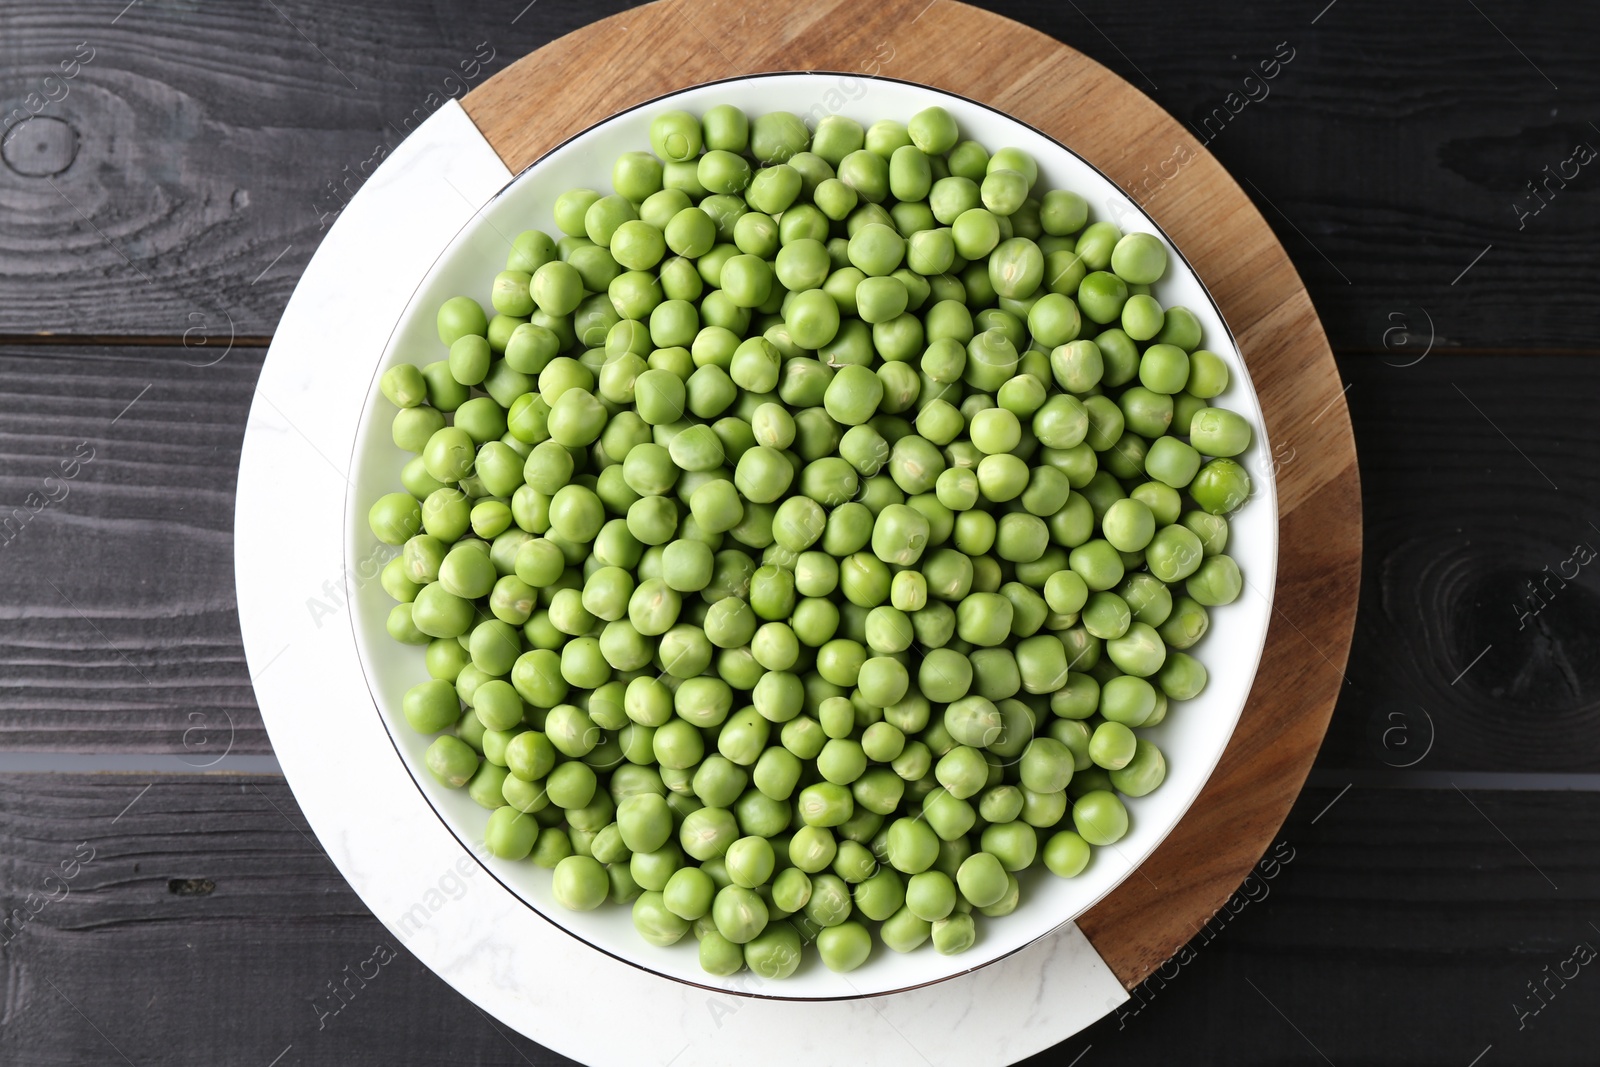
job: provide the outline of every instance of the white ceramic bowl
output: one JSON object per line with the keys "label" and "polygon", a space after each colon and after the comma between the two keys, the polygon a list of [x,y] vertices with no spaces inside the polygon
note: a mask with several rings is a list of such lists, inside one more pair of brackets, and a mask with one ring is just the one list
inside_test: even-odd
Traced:
{"label": "white ceramic bowl", "polygon": [[[837,112],[867,124],[882,118],[904,121],[929,104],[940,103],[956,117],[963,134],[990,147],[1018,146],[1039,162],[1040,187],[1075,190],[1091,202],[1091,220],[1110,219],[1124,228],[1165,235],[1092,166],[1041,133],[981,104],[909,83],[826,74],[787,74],[749,77],[699,86],[612,117],[570,140],[517,176],[446,246],[399,321],[372,377],[356,442],[346,500],[349,569],[381,552],[365,521],[366,511],[379,495],[400,489],[399,469],[408,457],[392,444],[387,428],[394,412],[375,385],[382,371],[397,362],[427,363],[446,356],[435,332],[435,311],[449,296],[472,295],[487,307],[490,284],[504,262],[510,238],[530,227],[556,234],[551,207],[559,194],[575,186],[609,190],[610,163],[624,151],[647,149],[651,116],[670,107],[699,113],[717,103],[732,103],[753,115],[783,109],[815,118]],[[1143,733],[1161,747],[1170,767],[1165,783],[1150,796],[1128,800],[1132,829],[1117,845],[1097,849],[1089,868],[1075,879],[1062,880],[1037,867],[1022,876],[1022,905],[1009,917],[979,920],[979,942],[964,954],[946,957],[927,947],[903,956],[878,946],[869,962],[853,973],[838,976],[823,968],[812,950],[794,977],[762,985],[753,995],[806,999],[846,998],[907,989],[949,978],[1015,952],[1081,914],[1131,874],[1181,819],[1214,768],[1234,728],[1252,683],[1268,626],[1276,562],[1276,503],[1261,409],[1231,335],[1201,282],[1171,243],[1171,268],[1152,291],[1164,306],[1185,305],[1201,320],[1205,346],[1224,357],[1233,382],[1217,403],[1241,412],[1257,430],[1245,462],[1255,482],[1256,496],[1233,518],[1229,549],[1252,587],[1234,604],[1213,610],[1210,634],[1193,651],[1207,666],[1211,681],[1199,698],[1174,706],[1166,721]],[[547,869],[487,857],[480,846],[487,814],[462,791],[444,788],[425,770],[422,757],[431,739],[408,728],[399,710],[405,689],[426,678],[421,650],[393,643],[384,629],[391,602],[376,581],[353,587],[353,622],[365,677],[391,737],[428,804],[494,877],[534,909],[578,938],[613,957],[681,982],[722,985],[700,971],[692,937],[668,949],[648,945],[633,930],[629,908],[609,905],[591,913],[569,913],[554,902]]]}

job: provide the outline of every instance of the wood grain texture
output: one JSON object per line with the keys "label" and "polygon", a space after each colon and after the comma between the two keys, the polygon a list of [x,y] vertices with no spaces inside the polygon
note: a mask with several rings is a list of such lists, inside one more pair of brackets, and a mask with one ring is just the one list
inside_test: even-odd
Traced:
{"label": "wood grain texture", "polygon": [[[876,72],[887,53],[894,75],[984,101],[1058,138],[1126,188],[1136,182],[1145,163],[1181,149],[1187,162],[1167,188],[1161,223],[1210,288],[1239,342],[1260,397],[1275,455],[1293,449],[1296,459],[1277,470],[1281,539],[1275,613],[1257,680],[1234,739],[1191,813],[1133,876],[1082,918],[1080,924],[1115,973],[1131,986],[1171,955],[1226,899],[1257,860],[1303,784],[1338,694],[1354,622],[1361,550],[1359,482],[1349,420],[1328,342],[1291,262],[1252,203],[1199,143],[1155,104],[1104,67],[1028,27],[950,0],[860,6],[844,3],[750,6],[715,0],[662,0],[585,28],[520,60],[467,96],[462,105],[514,172],[604,115],[679,88],[732,74],[795,69]],[[727,33],[729,48],[706,36],[708,26]]]}
{"label": "wood grain texture", "polygon": [[1033,1063],[1065,1065],[1086,1046],[1095,1049],[1085,1061],[1134,1065],[1186,1062],[1210,1064],[1468,1065],[1494,1045],[1479,1067],[1492,1063],[1576,1065],[1593,1062],[1593,1021],[1600,1004],[1600,983],[1551,981],[1543,1009],[1527,987],[1554,973],[1580,943],[1600,946],[1594,925],[1600,879],[1582,856],[1600,844],[1600,798],[1591,793],[1460,793],[1454,790],[1368,790],[1358,786],[1341,797],[1337,789],[1307,789],[1268,854],[1277,862],[1265,863],[1176,957],[1135,990],[1130,1004]]}
{"label": "wood grain texture", "polygon": [[[124,2],[6,7],[0,49],[0,115],[26,104],[82,41],[97,51],[40,115],[73,128],[76,154],[60,174],[46,175],[20,149],[46,140],[22,130],[7,152],[23,169],[0,164],[0,336],[97,333],[176,337],[192,327],[223,331],[231,314],[239,336],[268,336],[341,195],[462,79],[459,67],[485,41],[495,52],[489,71],[626,4],[611,0],[380,4],[373,0],[326,5],[229,0],[201,5],[138,4],[112,25]],[[1600,72],[1579,45],[1593,36],[1583,5],[1481,6],[1559,87],[1557,93],[1473,7],[1449,0],[1383,5],[1345,0],[1323,16],[1263,0],[1239,0],[1223,18],[1205,5],[1130,6],[1104,1],[991,0],[987,5],[1089,55],[1131,81],[1192,131],[1244,86],[1249,67],[1286,41],[1296,58],[1208,144],[1256,201],[1297,262],[1336,346],[1380,348],[1407,317],[1420,329],[1431,315],[1441,346],[1586,346],[1588,310],[1600,296],[1600,277],[1586,268],[1600,207],[1591,166],[1520,228],[1513,204],[1581,139],[1600,144],[1585,120],[1600,100]],[[737,20],[706,23],[696,48],[743,60]],[[1449,283],[1492,241],[1495,247],[1457,286]],[[869,47],[846,69],[858,70],[876,55]],[[1008,62],[984,61],[997,78],[1009,73]],[[138,293],[137,300],[107,301],[107,292]]]}
{"label": "wood grain texture", "polygon": [[[314,840],[281,777],[236,777],[28,776],[0,778],[0,919],[0,1004],[0,1061],[13,1067],[90,1064],[205,1062],[253,1067],[323,1064],[387,1067],[396,1063],[566,1065],[572,1062],[538,1046],[477,1011],[422,965],[368,912]],[[450,884],[451,906],[472,907],[470,879]]]}
{"label": "wood grain texture", "polygon": [[[517,11],[480,1],[470,13],[414,5],[399,19],[391,5],[224,2],[197,6],[123,2],[5,7],[0,54],[0,133],[7,147],[0,160],[0,335],[113,334],[263,338],[271,334],[302,270],[342,208],[395,146],[448,99],[458,98],[513,58],[620,4],[555,4],[512,24]],[[36,149],[64,136],[76,144],[66,167],[45,166]]]}
{"label": "wood grain texture", "polygon": [[[0,604],[0,743],[10,748],[121,749],[193,754],[196,763],[231,745],[235,751],[268,751],[240,642],[233,583],[233,497],[242,434],[264,350],[238,347],[213,366],[196,366],[193,352],[182,347],[92,348],[28,346],[3,350],[0,361],[0,562],[5,592]],[[299,597],[324,595],[309,587]]]}
{"label": "wood grain texture", "polygon": [[[289,1048],[277,1067],[390,1067],[401,1064],[549,1067],[570,1062],[486,1019],[422,966],[363,906],[313,839],[281,779],[221,776],[142,777],[13,775],[0,777],[0,910],[39,909],[0,945],[0,1062],[16,1067],[122,1064],[112,1045],[135,1064],[216,1063],[263,1067]],[[1335,791],[1308,789],[1271,848],[1277,865],[1266,865],[1172,964],[1138,989],[1127,1008],[1028,1063],[1065,1067],[1091,1045],[1081,1064],[1171,1065],[1175,1040],[1184,1042],[1184,1062],[1253,1066],[1322,1063],[1306,1038],[1337,1064],[1465,1066],[1492,1041],[1497,1063],[1589,1064],[1600,989],[1588,976],[1574,981],[1521,1029],[1510,1005],[1582,940],[1600,944],[1587,923],[1600,907],[1600,877],[1591,859],[1600,844],[1600,798],[1592,794],[1470,793],[1354,789],[1320,817]],[[314,1005],[383,944],[398,954],[325,1021]],[[60,875],[81,846],[94,851],[73,878]],[[471,907],[474,889],[469,880],[449,907]]]}
{"label": "wood grain texture", "polygon": [[1352,358],[1341,362],[1359,441],[1368,520],[1360,620],[1341,706],[1321,759],[1329,766],[1592,772],[1598,768],[1590,740],[1600,736],[1600,569],[1600,512],[1592,506],[1600,491],[1600,436],[1583,410],[1600,391],[1600,362],[1591,357],[1441,358],[1436,355],[1412,366],[1400,359]]}

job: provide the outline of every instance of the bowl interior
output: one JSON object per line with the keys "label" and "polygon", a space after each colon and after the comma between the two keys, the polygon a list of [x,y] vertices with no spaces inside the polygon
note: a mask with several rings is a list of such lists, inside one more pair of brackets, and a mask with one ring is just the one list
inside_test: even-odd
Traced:
{"label": "bowl interior", "polygon": [[[624,151],[647,149],[650,117],[668,107],[699,113],[718,103],[731,103],[753,114],[785,109],[803,115],[812,126],[824,114],[844,114],[866,124],[886,117],[902,121],[935,102],[954,114],[964,133],[991,148],[1016,145],[1037,159],[1042,187],[1075,190],[1091,202],[1091,218],[1167,237],[1101,173],[1050,138],[986,106],[922,86],[882,79],[824,73],[755,76],[699,86],[614,116],[572,139],[517,176],[444,250],[397,325],[373,378],[355,448],[347,510],[347,562],[354,608],[351,617],[366,679],[387,730],[422,794],[445,824],[491,874],[542,916],[602,952],[677,981],[727,988],[700,970],[691,937],[670,948],[651,947],[634,932],[628,907],[608,906],[587,914],[567,912],[551,896],[549,872],[531,864],[494,860],[481,847],[487,814],[462,791],[444,788],[424,769],[423,755],[431,739],[410,729],[400,713],[405,689],[427,677],[420,648],[396,644],[384,626],[392,603],[376,581],[364,579],[387,551],[369,533],[364,514],[376,496],[400,489],[399,470],[409,456],[393,445],[387,429],[393,412],[375,385],[383,370],[398,362],[428,363],[445,357],[433,324],[436,307],[451,295],[471,295],[487,306],[488,290],[517,232],[534,227],[555,234],[551,208],[557,195],[574,186],[609,190],[610,162]],[[1262,411],[1234,341],[1213,302],[1184,259],[1168,243],[1172,267],[1152,291],[1163,306],[1184,305],[1203,325],[1203,344],[1227,361],[1233,381],[1217,402],[1243,414],[1257,431],[1249,453],[1239,458],[1251,472],[1256,495],[1233,519],[1229,547],[1249,585],[1236,603],[1212,610],[1212,630],[1193,651],[1209,669],[1210,684],[1198,698],[1174,705],[1164,722],[1141,733],[1160,746],[1168,761],[1168,778],[1152,795],[1128,800],[1132,828],[1117,845],[1096,849],[1089,867],[1075,879],[1062,880],[1037,867],[1021,876],[1022,903],[1010,917],[981,920],[979,942],[964,954],[946,958],[928,946],[903,956],[876,945],[872,959],[850,975],[835,975],[810,954],[794,977],[765,983],[745,973],[735,987],[754,995],[807,999],[843,998],[905,989],[949,978],[1014,952],[1081,914],[1134,871],[1183,816],[1213,769],[1236,724],[1253,681],[1268,627],[1276,563],[1276,498]]]}

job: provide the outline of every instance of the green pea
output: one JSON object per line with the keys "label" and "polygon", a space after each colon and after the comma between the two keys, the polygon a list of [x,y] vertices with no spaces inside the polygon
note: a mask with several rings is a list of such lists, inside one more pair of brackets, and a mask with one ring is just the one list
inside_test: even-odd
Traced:
{"label": "green pea", "polygon": [[979,851],[968,857],[960,866],[956,880],[962,896],[975,907],[982,907],[997,903],[1005,894],[1008,887],[1005,867],[993,853]]}
{"label": "green pea", "polygon": [[1117,461],[1119,456],[1127,456],[1132,434],[1140,434],[1150,437],[1158,437],[1168,432],[1173,416],[1174,405],[1171,397],[1140,386],[1136,386],[1125,391],[1117,400],[1128,434],[1118,440],[1112,454],[1105,459],[1108,468]]}
{"label": "green pea", "polygon": [[743,969],[745,965],[745,954],[741,947],[725,938],[713,928],[700,936],[698,953],[700,964],[703,970],[710,974],[720,976],[729,976]]}
{"label": "green pea", "polygon": [[689,922],[678,916],[666,907],[664,894],[660,892],[645,892],[636,899],[633,908],[633,921],[635,928],[647,942],[660,946],[669,946],[680,940],[689,930]]}
{"label": "green pea", "polygon": [[1199,349],[1189,353],[1189,374],[1184,388],[1190,394],[1204,400],[1209,400],[1219,395],[1227,389],[1230,377],[1227,364],[1221,357],[1210,351]]}
{"label": "green pea", "polygon": [[985,176],[980,187],[981,198],[985,207],[997,216],[1010,216],[1018,211],[1026,199],[1031,183],[1026,176],[1013,170],[991,168]]}
{"label": "green pea", "polygon": [[1121,582],[1124,574],[1124,567],[1116,549],[1107,540],[1093,539],[1073,548],[1069,554],[1069,566],[1082,580],[1089,591],[1098,591],[1111,589]]}
{"label": "green pea", "polygon": [[1182,489],[1192,482],[1201,464],[1200,453],[1193,447],[1173,437],[1161,437],[1153,442],[1145,458],[1145,468],[1147,473],[1159,482],[1174,489]]}
{"label": "green pea", "polygon": [[[1198,319],[1190,309],[1179,306],[1175,306],[1165,311],[1160,328],[1154,339],[1157,344],[1174,346],[1186,353],[1192,352],[1197,348],[1202,336],[1202,329]],[[1186,360],[1185,371],[1187,376],[1188,366]]]}
{"label": "green pea", "polygon": [[699,156],[702,142],[700,122],[691,115],[682,111],[667,111],[656,116],[650,124],[650,141],[653,152],[663,160],[680,162]]}
{"label": "green pea", "polygon": [[679,843],[686,853],[694,859],[704,862],[723,855],[740,835],[733,813],[725,809],[708,807],[692,812],[682,820],[679,831]]}
{"label": "green pea", "polygon": [[428,403],[439,412],[453,412],[470,397],[470,391],[468,387],[460,383],[451,375],[448,362],[442,360],[425,365],[420,371],[426,383]]}
{"label": "green pea", "polygon": [[1164,527],[1157,531],[1145,549],[1146,561],[1151,573],[1161,581],[1171,584],[1187,578],[1198,569],[1203,559],[1203,548],[1198,536],[1186,527],[1177,524]]}
{"label": "green pea", "polygon": [[1156,673],[1165,661],[1167,653],[1166,646],[1154,628],[1145,623],[1133,622],[1122,636],[1107,640],[1106,652],[1114,664],[1126,674],[1147,677]]}
{"label": "green pea", "polygon": [[527,858],[532,851],[540,832],[539,824],[532,816],[513,807],[507,806],[496,809],[490,816],[485,831],[485,849],[497,858],[516,861]]}
{"label": "green pea", "polygon": [[1244,581],[1237,565],[1228,555],[1218,554],[1206,557],[1195,572],[1186,581],[1185,588],[1191,598],[1198,603],[1207,607],[1229,604],[1239,597]]}
{"label": "green pea", "polygon": [[617,805],[617,824],[623,843],[634,853],[653,852],[665,845],[671,836],[673,825],[672,814],[664,798],[654,793],[645,793],[629,796]]}
{"label": "green pea", "polygon": [[872,938],[865,926],[855,922],[846,922],[839,925],[825,928],[819,934],[816,942],[819,957],[827,968],[837,973],[853,971],[866,962],[871,952]]}
{"label": "green pea", "polygon": [[459,637],[467,632],[473,621],[473,606],[471,601],[452,594],[441,585],[436,583],[421,589],[412,605],[412,618],[417,629],[422,633],[435,638]]}
{"label": "green pea", "polygon": [[[722,104],[710,108],[701,118],[704,146],[709,150],[719,150],[731,152],[742,152],[748,147],[750,126],[747,116],[740,110],[732,105]],[[693,152],[683,158],[693,158]]]}
{"label": "green pea", "polygon": [[714,900],[711,913],[719,933],[733,943],[744,944],[752,940],[766,928],[769,916],[768,910],[762,898],[750,889],[736,885],[730,885],[719,890]]}
{"label": "green pea", "polygon": [[[1043,851],[1044,864],[1057,877],[1067,878],[1077,877],[1088,865],[1093,853],[1087,841],[1073,830],[1061,830],[1051,836]],[[1141,745],[1148,743],[1140,741]]]}
{"label": "green pea", "polygon": [[610,891],[610,881],[603,865],[592,857],[570,856],[556,864],[552,880],[552,891],[558,903],[570,910],[581,911],[593,910],[606,901]]}
{"label": "green pea", "polygon": [[1136,573],[1128,576],[1118,590],[1118,594],[1125,602],[1135,620],[1159,627],[1171,613],[1173,600],[1168,587],[1150,574]]}
{"label": "green pea", "polygon": [[729,848],[725,856],[725,861],[734,885],[753,889],[765,884],[771,877],[775,863],[775,856],[771,845],[764,837],[748,836],[735,841]]}
{"label": "green pea", "polygon": [[[1024,870],[1033,864],[1037,856],[1038,844],[1036,831],[1031,825],[1018,821],[992,824],[984,828],[981,837],[983,852],[978,855],[994,855],[1007,873]],[[987,906],[993,907],[996,901]]]}
{"label": "green pea", "polygon": [[427,384],[420,370],[414,364],[402,363],[389,368],[380,378],[380,391],[398,408],[407,409],[416,407],[427,400]]}
{"label": "green pea", "polygon": [[1100,724],[1094,731],[1089,743],[1089,755],[1094,764],[1108,770],[1118,770],[1127,765],[1134,753],[1136,740],[1131,730],[1121,723],[1108,721]]}
{"label": "green pea", "polygon": [[[899,873],[891,869],[877,866],[875,860],[873,867],[875,873],[857,884],[854,893],[855,908],[863,917],[875,921],[883,921],[895,914],[905,904],[905,889],[904,882]],[[847,923],[842,926],[830,929],[845,929],[854,924]],[[866,942],[870,948],[870,937]]]}
{"label": "green pea", "polygon": [[[841,841],[832,867],[834,875],[847,885],[858,885],[870,879],[878,869],[878,863],[871,851],[855,838],[867,839],[875,827],[881,823],[881,818],[868,813],[865,832],[851,833],[855,819],[840,828],[845,840]],[[856,819],[862,818],[859,811]]]}
{"label": "green pea", "polygon": [[702,802],[713,808],[726,808],[733,804],[743,793],[749,782],[749,775],[737,764],[718,753],[707,757],[695,770],[691,780],[694,793]]}
{"label": "green pea", "polygon": [[1077,290],[1076,299],[1083,316],[1094,322],[1103,324],[1118,322],[1129,298],[1129,293],[1126,283],[1116,275],[1103,271],[1093,271],[1084,278]]}
{"label": "green pea", "polygon": [[503,768],[485,760],[478,766],[477,773],[472,774],[472,781],[467,782],[467,794],[481,808],[487,808],[493,811],[497,808],[506,808],[506,793],[503,788],[510,774]]}
{"label": "green pea", "polygon": [[1059,570],[1052,574],[1047,581],[1044,588],[1044,596],[1048,605],[1052,611],[1067,615],[1074,614],[1081,610],[1087,599],[1089,590],[1084,580],[1077,572],[1070,570]]}
{"label": "green pea", "polygon": [[[462,740],[453,736],[445,735],[437,738],[428,748],[424,762],[437,781],[449,788],[460,788],[466,785],[477,771],[479,760],[478,754]],[[455,703],[452,691],[451,704]]]}
{"label": "green pea", "polygon": [[[987,260],[990,284],[999,296],[1009,298],[1023,298],[1038,289],[1043,279],[1045,266],[1043,255],[1037,244],[1027,238],[1015,237],[998,243]],[[985,181],[985,190],[1001,175],[992,173]]]}
{"label": "green pea", "polygon": [[422,525],[422,505],[408,493],[392,493],[381,497],[372,505],[368,515],[369,526],[376,537],[385,544],[402,545],[415,535]]}
{"label": "green pea", "polygon": [[1160,785],[1164,779],[1166,771],[1165,759],[1159,748],[1147,740],[1138,739],[1134,756],[1123,768],[1111,772],[1111,778],[1118,791],[1128,796],[1138,797],[1147,795]]}
{"label": "green pea", "polygon": [[892,657],[881,656],[868,659],[862,666],[857,679],[862,697],[870,706],[882,708],[891,706],[904,698],[909,688],[910,681],[907,669],[899,660]]}
{"label": "green pea", "polygon": [[1203,665],[1184,652],[1175,652],[1168,656],[1157,676],[1162,692],[1171,700],[1185,700],[1195,698],[1204,688],[1207,681],[1207,673]]}
{"label": "green pea", "polygon": [[469,297],[459,296],[446,300],[439,309],[436,322],[439,340],[447,346],[452,345],[457,339],[468,334],[485,335],[487,328],[487,318],[480,305]]}
{"label": "green pea", "polygon": [[1121,839],[1126,833],[1128,826],[1128,813],[1122,801],[1113,793],[1108,790],[1092,790],[1077,798],[1072,807],[1072,818],[1078,834],[1087,842],[1094,845],[1110,845]]}
{"label": "green pea", "polygon": [[957,608],[957,631],[963,640],[982,646],[997,646],[1010,638],[1013,613],[1012,603],[995,593],[974,593],[961,601]]}
{"label": "green pea", "polygon": [[[1051,695],[1050,705],[1052,712],[1062,719],[1073,720],[1087,719],[1096,712],[1100,698],[1100,687],[1094,678],[1087,674],[1074,672],[1069,674],[1064,684]],[[1082,760],[1078,760],[1080,770],[1088,764]],[[1085,640],[1094,640],[1085,634]]]}
{"label": "green pea", "polygon": [[1203,455],[1227,457],[1236,456],[1248,449],[1252,438],[1252,433],[1249,423],[1236,413],[1220,408],[1207,408],[1194,415],[1190,428],[1190,444]]}
{"label": "green pea", "polygon": [[691,922],[709,914],[715,893],[715,887],[709,875],[698,867],[686,866],[680,868],[672,874],[662,892],[662,905],[673,914],[684,920]]}
{"label": "green pea", "polygon": [[886,157],[865,149],[850,152],[837,165],[837,176],[840,181],[854,190],[864,200],[875,205],[886,199],[890,192],[890,168]]}
{"label": "green pea", "polygon": [[850,237],[848,247],[849,262],[870,278],[890,275],[903,261],[906,249],[906,240],[890,226],[875,222],[860,228]]}
{"label": "green pea", "polygon": [[971,915],[957,913],[931,924],[931,936],[936,950],[943,955],[955,955],[967,950],[976,942],[976,931],[975,922]]}
{"label": "green pea", "polygon": [[1044,232],[1056,236],[1070,235],[1082,229],[1087,220],[1088,206],[1083,197],[1076,193],[1064,190],[1052,190],[1045,193],[1041,201],[1040,220]]}
{"label": "green pea", "polygon": [[1158,238],[1150,234],[1132,233],[1119,238],[1111,251],[1110,262],[1111,269],[1130,284],[1151,284],[1159,280],[1165,272],[1168,256],[1165,247]]}
{"label": "green pea", "polygon": [[1020,513],[1012,513],[1002,516],[997,528],[995,552],[1001,559],[1022,564],[1035,562],[1042,557],[1049,543],[1049,531],[1043,520],[1032,514]]}
{"label": "green pea", "polygon": [[[559,654],[546,648],[535,648],[520,656],[513,668],[511,679],[514,694],[537,707],[550,708],[561,702],[567,694],[568,686],[561,676]],[[554,644],[561,644],[561,636],[556,632]]]}
{"label": "green pea", "polygon": [[1240,507],[1251,494],[1251,485],[1249,477],[1242,466],[1230,459],[1215,459],[1203,466],[1188,487],[1190,495],[1203,511],[1216,515],[1225,515]]}

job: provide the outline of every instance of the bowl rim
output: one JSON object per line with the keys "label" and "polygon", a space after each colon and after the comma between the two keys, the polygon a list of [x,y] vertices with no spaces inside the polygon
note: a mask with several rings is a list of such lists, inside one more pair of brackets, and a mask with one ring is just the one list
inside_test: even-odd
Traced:
{"label": "bowl rim", "polygon": [[[1064,916],[1025,941],[974,964],[931,979],[885,989],[828,996],[801,996],[747,990],[738,986],[718,985],[668,973],[597,943],[537,905],[499,875],[430,797],[383,711],[384,702],[374,689],[358,626],[357,609],[343,613],[357,652],[362,684],[372,702],[372,710],[404,771],[436,820],[458,842],[477,867],[529,911],[584,946],[653,977],[720,995],[763,1001],[799,1003],[849,1002],[890,996],[940,985],[1008,959],[1075,922],[1132,877],[1183,821],[1213,775],[1235,733],[1260,667],[1267,637],[1266,627],[1250,659],[1244,700],[1234,712],[1225,737],[1197,789],[1155,839],[1147,853],[1077,912]],[[622,117],[710,87],[800,76],[852,78],[896,84],[960,101],[1023,127],[1081,163],[1126,201],[1143,222],[1154,228],[1204,295],[1222,327],[1244,373],[1244,382],[1257,411],[1262,407],[1241,345],[1213,292],[1178,245],[1149,212],[1130,197],[1107,173],[1054,135],[991,104],[942,87],[897,77],[826,69],[784,69],[749,73],[698,82],[623,107],[574,132],[526,164],[479,206],[457,232],[439,250],[415,285],[403,311],[393,323],[380,351],[390,353],[410,309],[460,237],[511,190],[555,153]],[[1274,608],[1279,550],[1278,505],[1275,468],[1269,478],[1253,471],[1247,504],[1271,506],[1270,585],[1256,591],[1263,597],[1269,617]],[[352,473],[363,441],[371,432],[375,384],[387,366],[381,354],[367,383],[367,404],[358,420],[350,451]],[[346,602],[357,603],[348,539],[352,518],[361,514],[354,478],[344,487]],[[1266,448],[1269,440],[1264,418],[1252,427],[1258,444]]]}

